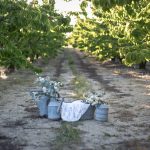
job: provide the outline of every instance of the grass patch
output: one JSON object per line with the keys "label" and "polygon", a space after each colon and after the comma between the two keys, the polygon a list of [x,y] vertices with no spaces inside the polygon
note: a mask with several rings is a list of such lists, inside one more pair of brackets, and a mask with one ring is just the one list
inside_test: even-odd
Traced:
{"label": "grass patch", "polygon": [[66,146],[70,146],[72,144],[78,144],[80,141],[80,130],[72,126],[72,124],[66,123],[62,123],[61,127],[57,130],[58,132],[58,134],[55,141],[54,140],[55,149],[57,150],[61,150]]}
{"label": "grass patch", "polygon": [[84,93],[88,92],[90,88],[90,84],[84,76],[78,75],[73,79],[72,83],[74,86],[74,90],[76,94],[77,97],[79,98],[83,98],[84,94]]}
{"label": "grass patch", "polygon": [[73,65],[74,63],[74,61],[72,57],[70,55],[68,58],[68,63],[69,65]]}
{"label": "grass patch", "polygon": [[77,74],[77,72],[76,68],[75,63],[72,56],[68,56],[67,59],[68,59],[68,63],[73,73],[73,74]]}
{"label": "grass patch", "polygon": [[72,126],[71,124],[63,123],[60,129],[59,130],[59,135],[57,137],[57,141],[61,142],[62,143],[74,142],[79,140],[80,136],[79,130],[73,127]]}
{"label": "grass patch", "polygon": [[74,97],[79,98],[83,98],[84,95],[83,94],[89,91],[90,87],[90,84],[85,77],[79,74],[76,68],[76,66],[74,60],[72,56],[68,56],[67,59],[68,59],[68,63],[72,71],[75,76],[75,77],[72,81],[72,82],[76,96]]}

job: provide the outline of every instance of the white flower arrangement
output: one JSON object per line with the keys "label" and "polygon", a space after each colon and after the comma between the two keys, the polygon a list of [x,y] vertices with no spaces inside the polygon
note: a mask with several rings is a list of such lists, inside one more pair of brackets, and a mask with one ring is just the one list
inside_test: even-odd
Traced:
{"label": "white flower arrangement", "polygon": [[44,77],[46,78],[39,76],[38,76],[36,80],[36,83],[39,83],[42,88],[43,93],[45,93],[47,95],[52,97],[53,96],[59,96],[59,91],[61,86],[62,86],[64,85],[60,82],[54,81],[50,81],[49,77]]}
{"label": "white flower arrangement", "polygon": [[100,104],[107,103],[103,100],[106,98],[106,95],[104,91],[102,90],[98,91],[94,92],[96,91],[89,92],[84,95],[85,100],[83,100],[87,103],[91,104],[93,106]]}

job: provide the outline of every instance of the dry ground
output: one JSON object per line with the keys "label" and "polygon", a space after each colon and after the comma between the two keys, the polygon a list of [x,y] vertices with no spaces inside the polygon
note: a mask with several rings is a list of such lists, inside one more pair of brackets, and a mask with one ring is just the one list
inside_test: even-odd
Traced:
{"label": "dry ground", "polygon": [[[143,71],[136,69],[124,67],[121,65],[109,63],[100,63],[93,58],[89,57],[82,53],[73,49],[65,49],[57,58],[46,62],[39,61],[37,65],[44,69],[43,75],[47,75],[56,80],[62,81],[64,85],[60,92],[62,97],[65,97],[65,101],[71,101],[79,99],[81,95],[75,91],[73,80],[79,77],[89,83],[90,87],[89,90],[95,90],[104,89],[108,96],[107,101],[109,105],[109,121],[104,123],[93,120],[84,120],[69,124],[80,132],[80,139],[76,141],[60,143],[60,141],[56,141],[59,130],[63,123],[62,121],[53,121],[39,117],[38,111],[36,106],[29,95],[29,90],[37,86],[35,83],[36,76],[30,71],[18,71],[9,75],[7,79],[0,79],[0,150],[53,150],[57,149],[64,150],[109,150],[150,150],[150,76],[149,71]],[[80,90],[83,87],[78,87],[80,92]]]}

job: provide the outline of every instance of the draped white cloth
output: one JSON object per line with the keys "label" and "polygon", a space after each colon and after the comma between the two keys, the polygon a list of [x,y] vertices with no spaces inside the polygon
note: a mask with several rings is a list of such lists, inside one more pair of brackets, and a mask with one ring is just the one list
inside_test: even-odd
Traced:
{"label": "draped white cloth", "polygon": [[77,100],[79,101],[75,101],[71,103],[62,102],[64,103],[62,103],[61,112],[61,116],[62,120],[70,122],[78,121],[81,117],[87,110],[89,108],[90,104],[83,103],[81,100]]}

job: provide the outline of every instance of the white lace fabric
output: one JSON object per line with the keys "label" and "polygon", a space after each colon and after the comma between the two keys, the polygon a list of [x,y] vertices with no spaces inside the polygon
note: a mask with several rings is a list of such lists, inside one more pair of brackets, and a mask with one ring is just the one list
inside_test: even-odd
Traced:
{"label": "white lace fabric", "polygon": [[71,103],[62,102],[64,103],[62,103],[61,112],[61,116],[62,120],[70,122],[78,121],[87,110],[89,108],[90,104],[83,103],[81,100],[77,100],[79,101],[75,101]]}

